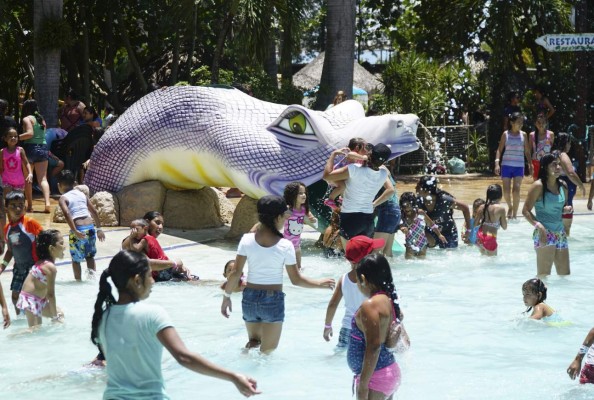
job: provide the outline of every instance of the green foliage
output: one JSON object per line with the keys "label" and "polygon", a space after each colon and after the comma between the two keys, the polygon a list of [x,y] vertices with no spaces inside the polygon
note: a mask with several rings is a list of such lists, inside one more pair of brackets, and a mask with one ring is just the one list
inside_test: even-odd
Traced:
{"label": "green foliage", "polygon": [[65,19],[59,18],[46,18],[41,23],[40,32],[35,33],[35,43],[38,48],[46,50],[58,48],[66,48],[72,45],[73,41],[73,34],[69,23]]}
{"label": "green foliage", "polygon": [[468,159],[468,163],[484,164],[488,163],[488,149],[485,136],[475,131],[471,131],[469,135],[469,143],[465,147],[467,154]]}
{"label": "green foliage", "polygon": [[[203,65],[196,69],[191,72],[191,76],[197,86],[207,86],[211,84],[211,72],[209,66]],[[234,75],[232,71],[221,69],[219,72],[219,84],[226,85],[232,85],[234,81]]]}

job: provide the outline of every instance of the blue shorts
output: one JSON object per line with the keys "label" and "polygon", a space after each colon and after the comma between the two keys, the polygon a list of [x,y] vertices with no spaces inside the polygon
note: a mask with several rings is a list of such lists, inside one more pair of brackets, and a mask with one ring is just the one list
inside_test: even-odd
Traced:
{"label": "blue shorts", "polygon": [[398,205],[394,203],[390,202],[385,202],[376,207],[375,209],[377,217],[377,221],[375,227],[375,232],[379,232],[391,234],[396,232],[398,228],[400,222],[401,216],[401,211]]}
{"label": "blue shorts", "polygon": [[501,168],[501,177],[504,178],[512,178],[519,177],[523,178],[524,176],[524,167],[514,167],[503,165]]}
{"label": "blue shorts", "polygon": [[33,265],[28,265],[30,266],[19,264],[15,264],[13,268],[13,275],[10,287],[11,291],[20,292],[25,280],[29,273]]}
{"label": "blue shorts", "polygon": [[71,256],[73,262],[79,262],[85,261],[86,258],[94,258],[96,253],[96,231],[94,225],[78,226],[78,230],[86,234],[86,239],[79,239],[72,230],[69,235],[69,247]]}
{"label": "blue shorts", "polygon": [[283,291],[267,290],[262,290],[246,287],[243,291],[242,306],[243,318],[245,322],[254,323],[268,323],[283,322],[285,314],[285,306],[284,301],[285,295]]}
{"label": "blue shorts", "polygon": [[48,149],[46,144],[38,144],[24,143],[24,147],[28,161],[31,163],[35,163],[39,162],[48,161]]}

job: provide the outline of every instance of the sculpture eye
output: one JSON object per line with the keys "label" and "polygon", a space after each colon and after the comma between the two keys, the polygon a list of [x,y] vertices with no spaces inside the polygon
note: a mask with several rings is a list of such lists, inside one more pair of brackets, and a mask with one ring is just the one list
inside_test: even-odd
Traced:
{"label": "sculpture eye", "polygon": [[314,133],[305,115],[299,112],[293,112],[286,115],[279,125],[281,127],[285,129],[285,130],[294,134],[303,135],[313,135]]}

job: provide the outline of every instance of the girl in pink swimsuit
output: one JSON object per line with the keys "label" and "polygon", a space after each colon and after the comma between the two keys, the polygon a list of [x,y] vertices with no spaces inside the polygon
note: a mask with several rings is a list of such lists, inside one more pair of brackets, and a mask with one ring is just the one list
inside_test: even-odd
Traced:
{"label": "girl in pink swimsuit", "polygon": [[63,238],[59,231],[54,229],[40,231],[36,241],[36,249],[39,259],[31,269],[28,276],[25,280],[17,303],[17,307],[25,312],[29,327],[37,326],[42,324],[42,316],[47,317],[51,317],[53,322],[63,322],[63,314],[56,304],[55,289],[55,281],[57,270],[54,264],[56,258],[63,258],[64,249],[65,247]]}
{"label": "girl in pink swimsuit", "polygon": [[291,182],[285,187],[284,194],[284,198],[291,212],[291,216],[285,221],[283,234],[284,238],[289,240],[295,248],[297,264],[298,268],[301,269],[301,235],[304,223],[316,228],[318,221],[309,210],[309,205],[307,199],[307,189],[304,183],[300,182]]}

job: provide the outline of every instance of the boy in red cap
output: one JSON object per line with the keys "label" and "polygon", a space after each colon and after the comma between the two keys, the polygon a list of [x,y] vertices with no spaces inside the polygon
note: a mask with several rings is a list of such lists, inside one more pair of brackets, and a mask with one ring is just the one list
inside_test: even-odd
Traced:
{"label": "boy in red cap", "polygon": [[354,237],[347,242],[345,253],[345,257],[351,264],[351,271],[347,273],[338,281],[332,297],[328,304],[323,334],[324,340],[329,341],[333,334],[332,326],[332,322],[338,306],[344,295],[345,301],[345,314],[342,321],[342,326],[340,330],[338,343],[336,347],[337,350],[346,350],[348,347],[348,342],[351,330],[351,321],[355,312],[367,298],[359,289],[357,285],[356,267],[363,258],[376,250],[381,250],[385,244],[385,239],[372,239],[366,236],[360,235]]}

